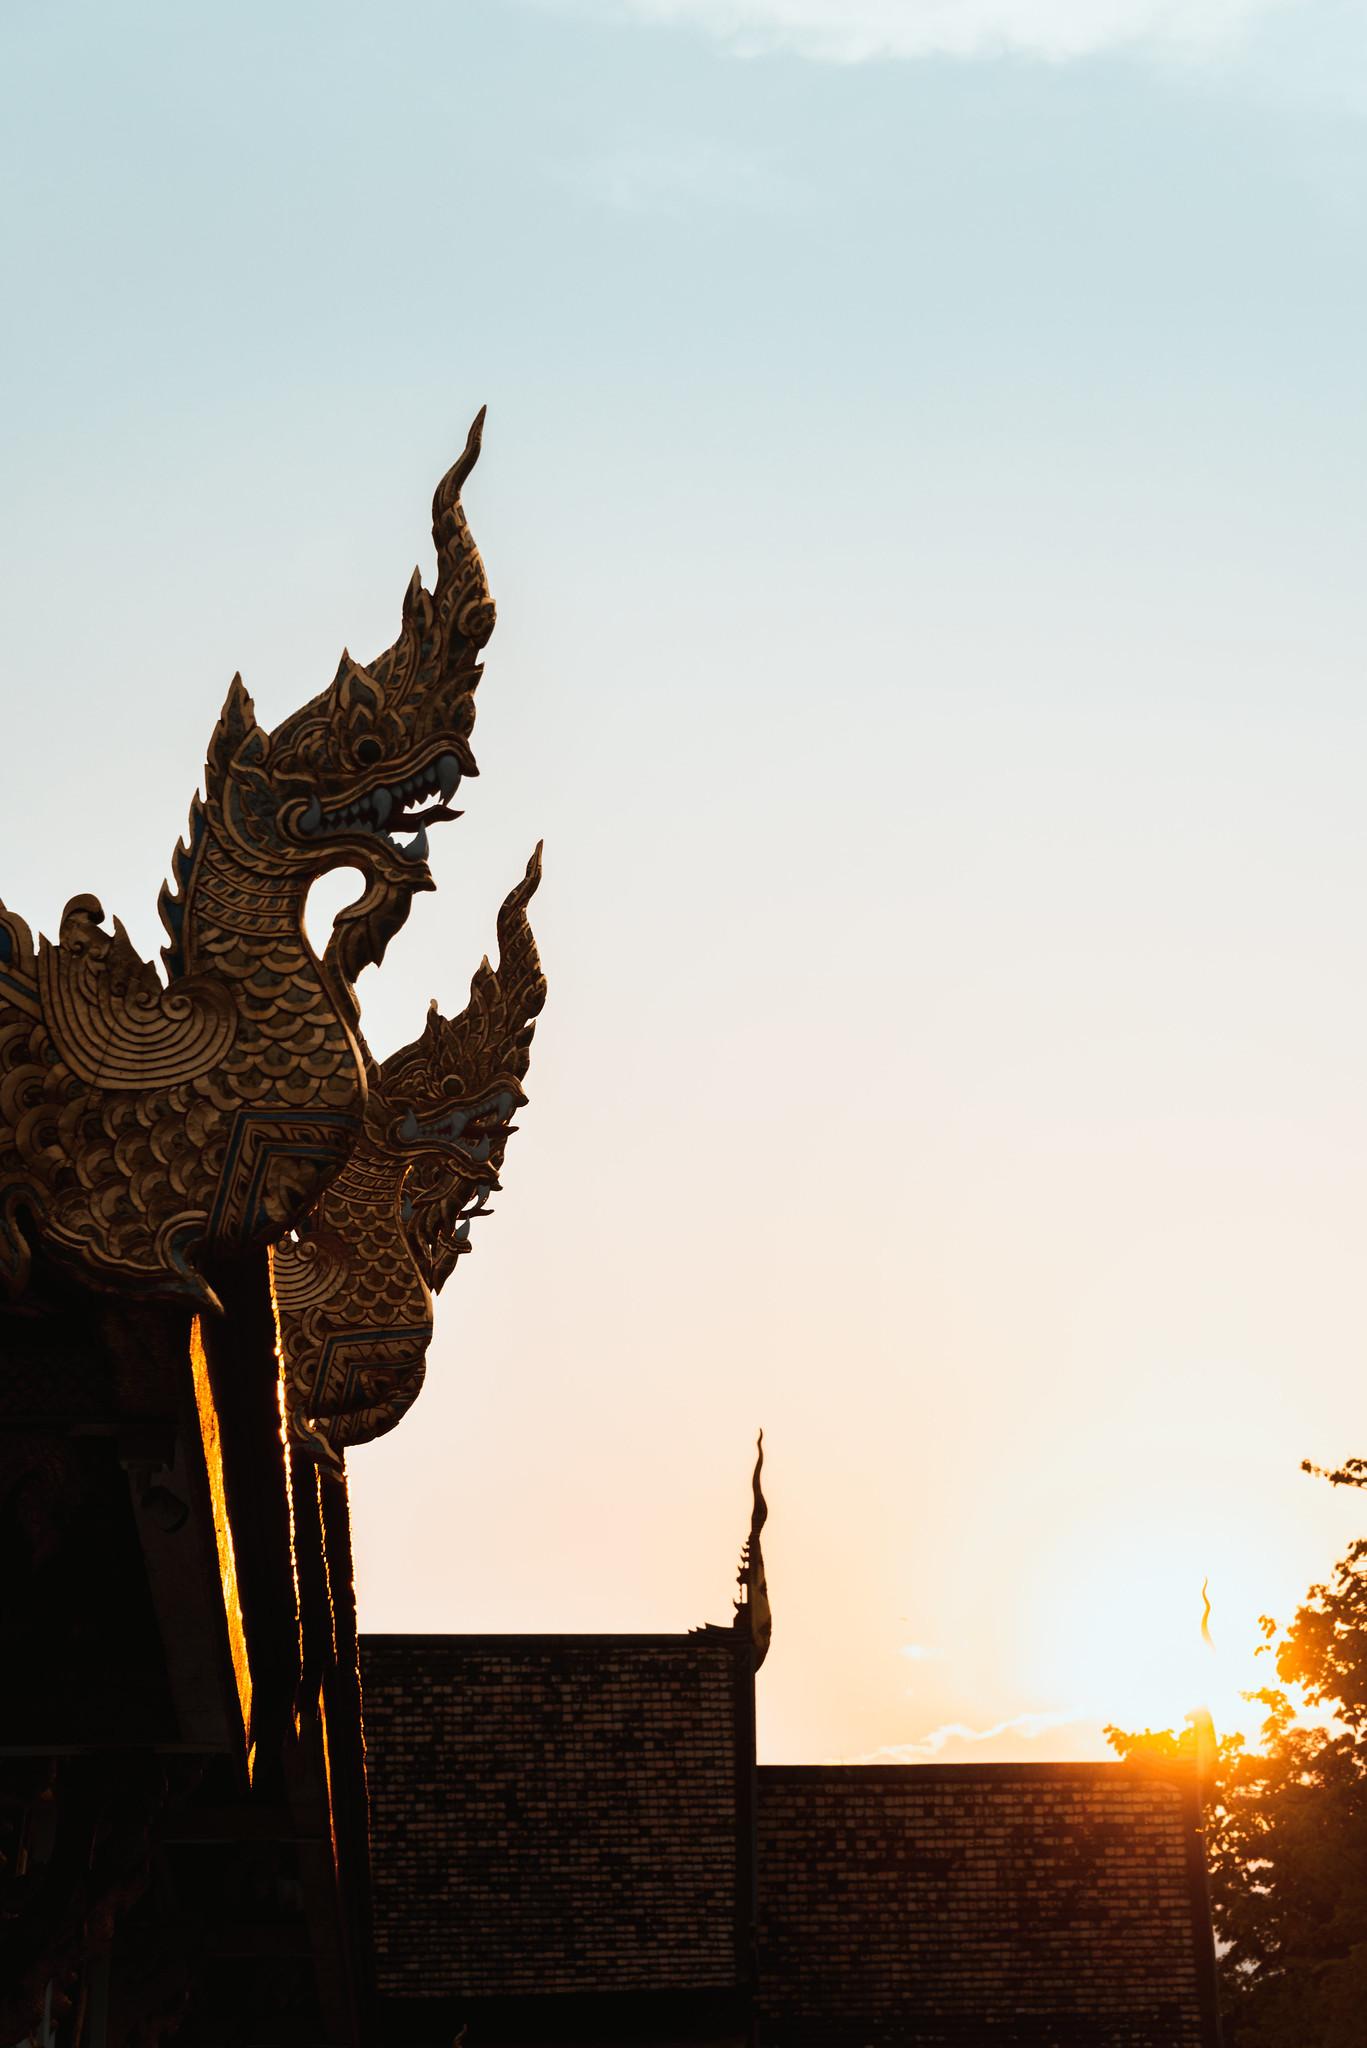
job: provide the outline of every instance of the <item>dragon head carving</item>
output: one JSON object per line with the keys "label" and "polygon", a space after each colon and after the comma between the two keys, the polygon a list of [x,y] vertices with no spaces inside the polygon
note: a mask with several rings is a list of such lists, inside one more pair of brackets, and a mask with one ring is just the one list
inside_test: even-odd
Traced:
{"label": "dragon head carving", "polygon": [[[366,665],[344,651],[332,683],[268,733],[259,724],[241,677],[235,677],[207,752],[204,807],[213,826],[252,867],[295,873],[302,887],[335,867],[356,866],[366,878],[367,893],[343,920],[334,962],[347,982],[374,960],[406,916],[414,894],[434,886],[427,863],[429,826],[461,815],[450,807],[463,778],[479,773],[470,745],[482,649],[492,633],[496,611],[461,502],[460,491],[479,457],[485,413],[480,409],[460,457],[437,487],[432,505],[438,569],[430,594],[415,568],[404,598],[399,639]],[[162,913],[171,941],[164,954],[173,977],[185,968],[180,948],[183,902],[174,886],[163,891]],[[178,848],[175,881],[185,885],[193,867],[200,820],[192,813],[190,842]]]}
{"label": "dragon head carving", "polygon": [[539,844],[522,880],[506,898],[498,917],[499,964],[495,970],[486,957],[472,979],[469,1003],[459,1016],[447,1020],[433,1002],[420,1037],[378,1065],[372,1062],[362,1140],[294,1238],[277,1245],[273,1256],[288,1409],[293,1434],[330,1470],[339,1470],[341,1451],[394,1428],[421,1389],[432,1328],[432,1300],[469,1247],[470,1225],[496,1190],[515,1113],[527,1100],[523,1087],[535,1025],[547,991],[526,909],[541,877]]}

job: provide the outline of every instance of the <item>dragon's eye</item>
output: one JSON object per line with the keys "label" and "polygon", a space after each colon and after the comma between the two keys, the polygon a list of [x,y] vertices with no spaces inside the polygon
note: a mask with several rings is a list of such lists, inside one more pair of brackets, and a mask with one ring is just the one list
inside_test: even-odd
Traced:
{"label": "dragon's eye", "polygon": [[371,764],[381,757],[383,749],[380,740],[372,735],[361,738],[356,744],[355,751],[357,759],[365,765]]}

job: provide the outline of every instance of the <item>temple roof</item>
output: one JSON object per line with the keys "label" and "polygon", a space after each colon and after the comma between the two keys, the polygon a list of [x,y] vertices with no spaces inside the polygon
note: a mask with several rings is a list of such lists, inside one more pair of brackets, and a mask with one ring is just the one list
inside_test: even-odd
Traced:
{"label": "temple roof", "polygon": [[1215,2040],[1215,1986],[1195,1783],[1190,1770],[1105,1763],[772,1767],[758,1771],[759,2007],[763,2036],[792,2048],[856,2039],[862,2048],[896,2044],[1050,2043],[1060,2048],[1202,2048]]}
{"label": "temple roof", "polygon": [[362,1673],[372,1828],[378,1983],[383,1995],[429,1998],[720,1990],[742,1983],[749,1928],[746,1793],[751,1683],[748,1636],[719,1628],[686,1635],[602,1636],[363,1636]]}

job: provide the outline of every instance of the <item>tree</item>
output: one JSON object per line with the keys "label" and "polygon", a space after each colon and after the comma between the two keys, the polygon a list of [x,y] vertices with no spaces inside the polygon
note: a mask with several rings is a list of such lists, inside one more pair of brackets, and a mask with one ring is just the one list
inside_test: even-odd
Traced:
{"label": "tree", "polygon": [[[1220,1966],[1222,2004],[1228,2048],[1360,2048],[1367,2039],[1367,1539],[1352,1543],[1329,1583],[1312,1585],[1288,1628],[1262,1617],[1265,1645],[1279,1681],[1251,1695],[1266,1710],[1258,1745],[1250,1748],[1238,1734],[1220,1741],[1206,1817],[1207,1853]],[[1195,1756],[1196,1730],[1128,1733],[1109,1727],[1107,1736],[1120,1755]],[[1367,1488],[1367,1460],[1353,1459],[1331,1473],[1304,1466],[1333,1484]]]}

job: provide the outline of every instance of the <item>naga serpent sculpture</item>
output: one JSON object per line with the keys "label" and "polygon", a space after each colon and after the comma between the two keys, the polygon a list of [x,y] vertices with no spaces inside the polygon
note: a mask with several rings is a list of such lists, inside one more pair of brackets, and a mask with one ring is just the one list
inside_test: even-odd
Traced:
{"label": "naga serpent sculpture", "polygon": [[526,910],[541,873],[539,845],[498,915],[498,970],[485,958],[472,979],[469,1004],[456,1019],[446,1020],[433,1002],[420,1038],[379,1064],[372,1064],[362,1133],[344,1168],[298,1230],[274,1247],[272,1262],[284,1371],[285,1403],[293,1440],[310,1450],[327,1472],[342,1473],[342,1450],[393,1429],[420,1392],[433,1324],[433,1298],[469,1246],[470,1223],[496,1189],[514,1114],[527,1100],[523,1087],[536,1019],[545,1001],[546,986]]}
{"label": "naga serpent sculpture", "polygon": [[[426,825],[446,818],[461,776],[478,773],[469,745],[481,649],[494,628],[494,607],[459,497],[479,452],[484,413],[479,413],[460,458],[437,488],[432,511],[439,572],[430,595],[414,570],[396,644],[364,667],[344,652],[334,682],[268,734],[258,724],[240,677],[235,677],[208,750],[204,785],[160,900],[169,986],[136,953],[119,921],[106,933],[100,903],[83,895],[66,905],[55,946],[0,905],[0,1296],[35,1307],[34,1248],[53,1269],[97,1289],[216,1304],[202,1268],[206,1255],[269,1242],[301,1218],[344,1164],[360,1132],[367,1083],[352,982],[363,966],[379,960],[418,891],[431,889]],[[311,883],[340,865],[360,868],[367,890],[337,921],[331,973],[324,973],[303,929]]]}

